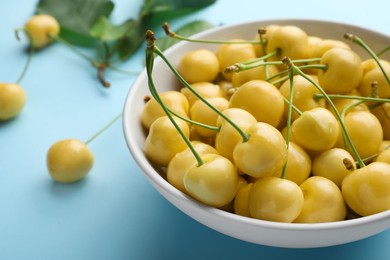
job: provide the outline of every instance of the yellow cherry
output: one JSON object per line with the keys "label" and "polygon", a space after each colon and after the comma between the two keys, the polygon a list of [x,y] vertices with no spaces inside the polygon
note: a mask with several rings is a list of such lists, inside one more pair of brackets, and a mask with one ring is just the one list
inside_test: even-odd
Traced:
{"label": "yellow cherry", "polygon": [[258,219],[270,221],[285,222],[289,223],[293,222],[300,213],[302,209],[304,201],[303,192],[297,184],[288,180],[274,177],[259,178],[253,185],[250,190],[249,197],[249,211],[251,216]]}
{"label": "yellow cherry", "polygon": [[324,108],[319,107],[308,111],[304,111],[301,116],[292,123],[291,128],[291,133],[296,143],[305,149],[313,151],[323,151],[332,148],[336,143],[339,133],[339,125],[337,120],[333,114],[328,110]]}
{"label": "yellow cherry", "polygon": [[248,111],[250,113],[255,117],[257,121],[264,122],[269,124],[275,127],[281,122],[283,116],[284,110],[284,100],[282,95],[276,87],[266,81],[260,80],[253,80],[247,82],[239,87],[230,98],[230,107],[241,108]]}
{"label": "yellow cherry", "polygon": [[[189,104],[187,98],[181,93],[177,91],[167,91],[159,94],[161,99],[165,106],[182,116],[187,118],[189,110]],[[158,118],[166,115],[160,104],[153,98],[150,98],[145,105],[142,112],[141,117],[141,122],[143,126],[147,129],[149,129],[153,122]]]}
{"label": "yellow cherry", "polygon": [[[344,118],[344,124],[352,142],[361,158],[368,158],[378,153],[381,143],[383,139],[383,131],[379,121],[372,113],[365,111],[355,111],[347,114]],[[336,146],[340,147],[345,149],[345,146],[341,132],[340,131]]]}
{"label": "yellow cherry", "polygon": [[362,216],[366,216],[371,215],[388,210],[390,209],[390,164],[382,162],[374,162],[364,167],[356,170],[344,178],[342,185],[342,193],[345,200],[348,205],[353,211]]}
{"label": "yellow cherry", "polygon": [[187,53],[183,56],[178,66],[178,71],[181,75],[187,82],[191,84],[197,82],[210,82],[214,80],[217,76],[220,70],[219,62],[217,57],[212,51],[205,49],[198,49]]}
{"label": "yellow cherry", "polygon": [[55,181],[63,183],[69,183],[78,181],[84,178],[92,168],[94,162],[94,158],[92,153],[86,145],[86,144],[76,139],[66,139],[55,143],[50,148],[47,154],[47,160],[46,160],[48,169],[51,176]]}
{"label": "yellow cherry", "polygon": [[[215,138],[215,146],[219,153],[223,156],[233,161],[233,151],[235,147],[238,143],[242,142],[242,137],[234,127],[223,119],[220,115],[217,120],[217,125],[220,129]],[[241,129],[244,131],[250,126],[258,122],[256,120],[248,111],[238,108],[228,108],[222,112],[225,116],[233,122]]]}
{"label": "yellow cherry", "polygon": [[250,176],[257,178],[270,176],[274,173],[282,168],[286,162],[288,154],[285,141],[281,133],[274,127],[266,123],[259,122],[247,128],[246,132],[249,137],[248,141],[239,143],[235,147],[233,151],[233,160],[238,169]]}
{"label": "yellow cherry", "polygon": [[25,104],[26,98],[26,94],[24,90],[17,84],[13,83],[0,83],[0,121],[4,120],[8,120],[18,115],[23,108]]}
{"label": "yellow cherry", "polygon": [[217,154],[206,154],[201,157],[205,163],[200,166],[196,165],[188,170],[184,177],[184,185],[187,191],[192,197],[209,206],[220,207],[225,205],[232,201],[236,195],[238,186],[238,175],[234,164],[227,159]]}
{"label": "yellow cherry", "polygon": [[31,40],[30,44],[35,48],[43,48],[54,40],[51,36],[55,36],[59,35],[60,31],[60,26],[57,20],[52,16],[45,14],[40,14],[32,16],[25,25],[25,29],[28,33]]}
{"label": "yellow cherry", "polygon": [[355,161],[351,154],[347,151],[343,149],[339,148],[333,148],[322,152],[313,159],[312,168],[312,174],[316,176],[321,176],[326,178],[332,181],[340,188],[343,180],[349,174],[356,169]]}
{"label": "yellow cherry", "polygon": [[[167,172],[167,178],[168,182],[181,191],[185,193],[187,192],[185,188],[183,180],[184,176],[189,169],[197,165],[197,161],[190,149],[187,148],[181,152],[177,153],[170,161],[168,165]],[[208,154],[218,154],[215,148],[207,144],[197,141],[192,141],[191,143],[193,147],[199,155]]]}
{"label": "yellow cherry", "polygon": [[[175,127],[167,116],[163,116],[155,120],[151,126],[148,134],[145,141],[145,152],[148,159],[152,162],[160,166],[167,166],[172,158],[178,153],[182,151],[187,148],[187,145]],[[188,139],[189,135],[189,127],[187,123],[175,117],[174,119],[178,126],[183,132],[183,133]]]}
{"label": "yellow cherry", "polygon": [[[325,107],[326,103],[324,99],[318,99],[314,98],[314,94],[320,93],[318,89],[310,82],[306,79],[300,75],[295,75],[293,79],[294,86],[293,91],[293,104],[302,112],[318,107]],[[286,98],[289,99],[290,95],[290,80],[286,80],[279,88],[280,93]],[[293,110],[292,115],[292,121],[299,117],[298,113]],[[284,116],[287,118],[288,109],[288,105],[289,104],[285,103]],[[316,82],[318,82],[318,77],[315,75],[306,75],[312,78]]]}
{"label": "yellow cherry", "polygon": [[250,217],[249,206],[249,196],[250,190],[253,184],[254,183],[249,183],[245,185],[245,186],[238,190],[237,194],[234,200],[234,213],[243,216]]}
{"label": "yellow cherry", "polygon": [[[312,162],[309,156],[305,150],[296,144],[290,141],[289,144],[288,155],[285,178],[294,182],[300,185],[304,181],[310,176],[311,170]],[[276,177],[281,177],[282,168],[272,175]]]}
{"label": "yellow cherry", "polygon": [[[253,44],[245,44],[239,43],[241,44],[222,44],[218,49],[216,54],[218,58],[220,66],[220,70],[223,71],[229,66],[233,65],[237,63],[242,62],[256,58],[256,53]],[[228,73],[223,73],[224,78],[231,80],[232,75]],[[240,39],[233,39],[232,42],[237,41],[241,42],[245,40]]]}
{"label": "yellow cherry", "polygon": [[[200,100],[198,100],[191,106],[190,111],[190,115],[191,119],[199,123],[211,126],[217,126],[217,120],[219,116],[216,112],[211,109],[207,104]],[[229,101],[227,99],[220,97],[216,97],[214,98],[207,98],[206,101],[215,108],[219,111],[223,111],[227,109],[229,105]],[[195,129],[200,136],[209,137],[214,137],[217,132],[204,127],[195,125]]]}
{"label": "yellow cherry", "polygon": [[[199,82],[191,84],[191,86],[201,97],[205,98],[224,97],[223,93],[219,85],[211,83],[212,82]],[[190,108],[197,100],[200,100],[187,88],[183,88],[179,91],[187,98]]]}
{"label": "yellow cherry", "polygon": [[315,223],[339,221],[344,220],[346,216],[346,206],[341,191],[334,182],[326,178],[318,176],[313,176],[304,181],[300,186],[304,195],[303,208],[299,215],[294,222],[301,223]]}

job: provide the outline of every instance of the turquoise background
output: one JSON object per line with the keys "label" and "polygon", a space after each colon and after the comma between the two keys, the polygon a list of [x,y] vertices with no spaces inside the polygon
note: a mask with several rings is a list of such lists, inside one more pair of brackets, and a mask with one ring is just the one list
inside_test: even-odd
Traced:
{"label": "turquoise background", "polygon": [[[29,97],[22,114],[13,120],[0,124],[0,259],[216,259],[390,259],[390,230],[360,241],[344,245],[317,249],[291,249],[275,248],[247,243],[218,233],[198,223],[179,211],[154,190],[136,166],[128,150],[124,139],[121,121],[117,122],[89,145],[96,159],[94,167],[86,179],[71,185],[63,185],[53,182],[47,172],[45,161],[47,151],[54,142],[67,138],[87,139],[122,111],[125,98],[135,77],[112,72],[106,73],[113,86],[106,90],[97,82],[95,69],[82,59],[60,44],[54,44],[34,55],[30,68],[21,84]],[[336,21],[354,24],[385,33],[390,34],[388,6],[384,1],[289,1],[219,0],[214,6],[170,22],[173,29],[195,19],[203,19],[217,25],[262,19],[287,18],[307,18]],[[37,1],[25,0],[5,0],[0,3],[0,82],[14,82],[19,75],[27,58],[26,41],[18,42],[14,35],[14,29],[23,25],[33,13]],[[112,20],[119,22],[130,16],[136,16],[142,4],[140,0],[117,0]],[[123,64],[121,68],[137,72],[143,68],[143,50],[139,50],[134,57]]]}

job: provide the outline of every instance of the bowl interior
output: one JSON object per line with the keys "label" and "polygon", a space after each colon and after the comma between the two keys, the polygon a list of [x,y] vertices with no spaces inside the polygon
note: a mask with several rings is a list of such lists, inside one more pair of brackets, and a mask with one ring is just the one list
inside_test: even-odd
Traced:
{"label": "bowl interior", "polygon": [[[133,157],[140,169],[156,189],[169,201],[185,213],[196,220],[224,234],[253,243],[272,246],[302,248],[336,245],[358,240],[378,233],[390,226],[390,211],[383,212],[372,216],[339,222],[312,224],[295,224],[277,223],[247,218],[202,205],[176,189],[165,180],[150,164],[144,154],[144,147],[145,135],[140,122],[140,117],[144,104],[144,96],[150,95],[147,82],[146,71],[143,71],[135,81],[129,93],[124,106],[123,125],[126,142]],[[193,36],[200,39],[253,39],[259,27],[272,24],[285,25],[295,25],[300,27],[310,35],[324,38],[342,40],[345,33],[351,33],[360,37],[375,51],[383,50],[390,42],[389,36],[353,25],[325,21],[307,20],[274,20],[256,21],[218,27]],[[178,85],[175,78],[169,69],[160,58],[156,58],[154,67],[153,78],[159,92],[176,89]],[[177,66],[183,54],[189,51],[201,48],[216,50],[218,46],[213,44],[205,44],[180,42],[164,53],[173,65]],[[368,57],[365,51],[354,43],[349,44],[363,59]]]}

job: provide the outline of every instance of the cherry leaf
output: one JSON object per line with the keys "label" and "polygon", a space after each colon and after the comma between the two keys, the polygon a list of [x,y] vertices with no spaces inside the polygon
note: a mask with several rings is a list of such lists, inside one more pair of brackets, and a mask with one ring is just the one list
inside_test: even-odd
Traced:
{"label": "cherry leaf", "polygon": [[90,31],[98,19],[102,16],[108,17],[111,13],[114,7],[114,3],[108,0],[65,0],[67,1],[59,0],[40,0],[35,11],[38,13],[45,13],[54,16],[59,22],[61,26],[61,37],[74,44],[90,46],[96,44],[96,39],[90,35]]}
{"label": "cherry leaf", "polygon": [[130,19],[119,25],[114,25],[109,21],[107,17],[103,16],[101,16],[94,25],[91,29],[90,33],[93,37],[97,38],[102,41],[106,42],[107,41],[114,41],[119,39],[123,37],[127,34],[131,34],[131,33],[135,28],[137,26],[137,22],[132,19]]}

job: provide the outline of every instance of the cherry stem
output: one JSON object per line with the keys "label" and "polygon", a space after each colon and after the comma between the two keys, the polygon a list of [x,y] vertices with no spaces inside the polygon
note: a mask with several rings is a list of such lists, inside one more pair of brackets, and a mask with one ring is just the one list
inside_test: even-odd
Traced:
{"label": "cherry stem", "polygon": [[174,119],[172,115],[161,99],[155,86],[152,75],[154,63],[154,55],[157,49],[155,42],[155,38],[154,33],[150,30],[148,30],[145,37],[147,46],[146,51],[146,68],[148,79],[148,83],[149,89],[152,95],[162,108],[167,116],[178,132],[196,159],[199,167],[205,163],[199,154],[195,149],[187,137],[180,128]]}
{"label": "cherry stem", "polygon": [[168,23],[166,21],[163,26],[163,28],[167,36],[180,40],[188,41],[189,42],[202,43],[221,44],[253,44],[257,45],[260,44],[258,40],[248,41],[236,41],[216,40],[208,40],[194,39],[179,35],[174,32],[170,30],[170,27]]}
{"label": "cherry stem", "polygon": [[[292,64],[291,61],[288,57],[284,57],[283,62],[288,68],[288,74],[290,82],[290,94],[288,104],[288,108],[286,132],[286,141],[287,151],[289,151],[290,138],[291,128],[292,115],[293,103],[293,97],[294,91],[293,93],[294,83],[294,67],[290,65]],[[286,161],[286,162],[283,168],[281,176],[282,179],[285,179],[285,176],[287,171],[288,155]]]}
{"label": "cherry stem", "polygon": [[355,35],[348,33],[346,33],[343,37],[357,44],[367,51],[371,57],[375,60],[383,74],[389,85],[390,83],[390,79],[380,61],[378,57],[368,45],[360,38]]}
{"label": "cherry stem", "polygon": [[344,123],[339,112],[338,111],[331,99],[325,91],[321,88],[317,82],[316,82],[310,77],[303,72],[291,61],[291,66],[294,67],[294,72],[295,72],[303,77],[311,83],[318,89],[329,104],[334,112],[340,124],[342,131],[343,134],[346,138],[347,143],[350,147],[360,167],[364,167],[365,165],[357,151],[347,131]]}
{"label": "cherry stem", "polygon": [[266,42],[264,38],[263,37],[263,36],[266,32],[266,28],[262,28],[258,29],[258,32],[260,45],[264,54],[266,54]]}
{"label": "cherry stem", "polygon": [[206,124],[201,123],[190,119],[183,116],[170,109],[167,106],[167,108],[169,112],[170,113],[186,122],[190,123],[191,124],[199,126],[212,131],[218,132],[220,131],[220,127],[211,126]]}
{"label": "cherry stem", "polygon": [[[271,81],[271,80],[287,73],[288,73],[288,70],[283,70],[271,76],[272,77],[267,77],[266,80],[267,81],[274,85],[284,81],[288,79],[289,77],[288,75],[281,77],[273,81]],[[302,69],[313,68],[325,70],[329,67],[328,66],[324,64],[316,64],[318,65],[312,64],[314,65],[304,65],[298,66],[302,71]]]}
{"label": "cherry stem", "polygon": [[67,47],[75,53],[83,58],[93,65],[92,66],[96,67],[98,71],[98,79],[101,84],[105,87],[108,88],[111,84],[105,80],[104,73],[106,68],[110,66],[109,62],[107,61],[102,62],[98,62],[93,59],[76,48],[70,43],[64,39],[57,35],[54,35],[50,34],[49,36],[55,41],[60,43]]}
{"label": "cherry stem", "polygon": [[[370,101],[380,103],[385,103],[390,102],[390,99],[381,98],[365,96],[353,96],[347,95],[331,94],[327,94],[328,97],[332,99],[349,99],[367,101],[365,102]],[[320,99],[325,98],[325,94],[315,93],[314,96],[315,99]]]}
{"label": "cherry stem", "polygon": [[[281,65],[284,63],[281,61],[263,61],[266,59],[273,56],[278,55],[280,51],[279,50],[275,50],[275,51],[262,57],[250,60],[245,62],[237,63],[233,65],[226,68],[224,72],[227,73],[235,73],[246,70],[252,69],[260,66],[273,65]],[[312,68],[320,69],[323,70],[327,70],[328,66],[325,64],[307,64],[303,65],[298,66],[303,69]],[[309,59],[302,59],[294,60],[291,62],[297,63],[318,62],[320,58],[311,58]],[[287,73],[285,72],[279,72],[282,73]]]}
{"label": "cherry stem", "polygon": [[[24,77],[28,69],[32,59],[32,57],[34,53],[34,49],[30,43],[29,52],[27,59],[27,60],[23,69],[16,82],[16,84],[20,84],[20,83]],[[19,32],[22,31],[27,35],[29,42],[31,43],[32,42],[32,38],[29,32],[23,28],[19,28],[15,30],[15,35],[17,39],[18,40],[20,41],[21,39],[19,35]]]}
{"label": "cherry stem", "polygon": [[387,46],[387,47],[380,51],[375,54],[378,56],[378,57],[382,55],[388,51],[390,50],[390,46]]}
{"label": "cherry stem", "polygon": [[85,144],[89,144],[91,142],[101,134],[104,132],[115,123],[118,119],[122,117],[122,113],[120,113],[107,124],[97,132],[85,142]]}
{"label": "cherry stem", "polygon": [[54,40],[64,45],[70,49],[75,53],[83,58],[89,62],[94,66],[96,66],[96,61],[76,48],[70,43],[64,39],[59,36],[50,34],[49,36]]}

